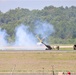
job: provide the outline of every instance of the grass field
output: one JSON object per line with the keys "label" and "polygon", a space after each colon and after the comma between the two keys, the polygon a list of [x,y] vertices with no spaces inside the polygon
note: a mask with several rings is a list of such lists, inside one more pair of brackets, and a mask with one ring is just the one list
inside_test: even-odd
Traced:
{"label": "grass field", "polygon": [[12,72],[10,71],[17,72],[27,72],[25,73],[30,72],[44,72],[42,71],[47,72],[52,72],[53,69],[55,72],[63,71],[68,72],[66,71],[76,72],[76,52],[68,52],[70,51],[64,52],[50,51],[0,51],[0,72]]}

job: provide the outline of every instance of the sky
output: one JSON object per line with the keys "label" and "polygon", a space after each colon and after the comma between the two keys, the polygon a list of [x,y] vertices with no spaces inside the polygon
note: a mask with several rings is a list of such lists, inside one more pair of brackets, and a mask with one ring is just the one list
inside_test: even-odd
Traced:
{"label": "sky", "polygon": [[10,9],[14,9],[18,7],[22,8],[26,8],[30,10],[37,9],[41,10],[42,9],[46,6],[50,6],[51,5],[57,7],[64,6],[62,7],[68,6],[68,7],[72,6],[76,6],[76,0],[0,0],[0,11],[5,13],[6,12],[10,10]]}

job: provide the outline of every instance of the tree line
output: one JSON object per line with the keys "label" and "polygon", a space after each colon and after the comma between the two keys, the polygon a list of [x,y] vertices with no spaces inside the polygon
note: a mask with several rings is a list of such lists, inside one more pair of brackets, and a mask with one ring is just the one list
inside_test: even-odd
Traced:
{"label": "tree line", "polygon": [[76,8],[75,6],[67,7],[66,5],[65,9],[63,6],[59,7],[49,6],[44,7],[42,10],[38,10],[34,9],[36,10],[31,10],[24,8],[18,8],[20,7],[13,9],[11,9],[5,13],[4,13],[0,11],[0,28],[5,29],[10,36],[11,37],[7,39],[10,41],[10,42],[14,40],[15,33],[14,31],[16,26],[20,25],[22,22],[25,26],[26,25],[30,27],[30,31],[34,33],[33,31],[34,29],[33,23],[34,25],[35,21],[39,20],[43,22],[44,21],[48,22],[48,23],[53,25],[55,30],[55,31],[52,35],[48,37],[47,41],[50,43],[59,44],[75,44],[76,42]]}

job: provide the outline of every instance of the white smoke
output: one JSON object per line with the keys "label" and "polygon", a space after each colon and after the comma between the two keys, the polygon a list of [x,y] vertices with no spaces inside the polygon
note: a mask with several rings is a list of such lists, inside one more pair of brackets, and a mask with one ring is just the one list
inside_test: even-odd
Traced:
{"label": "white smoke", "polygon": [[35,45],[36,43],[36,41],[34,35],[30,32],[28,31],[28,27],[27,27],[22,24],[20,26],[16,27],[16,28],[15,32],[16,31],[15,44],[13,45],[20,46],[24,46]]}
{"label": "white smoke", "polygon": [[5,46],[9,45],[8,44],[7,40],[6,39],[7,35],[6,30],[1,30],[1,27],[0,30],[0,47]]}
{"label": "white smoke", "polygon": [[40,37],[42,38],[40,39],[45,38],[51,35],[54,31],[54,30],[53,26],[47,23],[37,22],[36,22],[34,26],[35,27],[34,31],[35,35],[31,32],[29,30],[29,26],[28,26],[21,24],[21,25],[16,27],[15,30],[15,43],[14,41],[13,45],[9,44],[11,46],[9,47],[8,48],[8,43],[6,39],[7,35],[6,31],[5,30],[1,30],[0,28],[0,46],[5,47],[6,45],[7,49],[7,50],[12,48],[13,49],[18,50],[16,49],[21,50],[36,50],[45,49],[42,47],[37,46],[37,42],[38,42],[36,35],[38,35]]}
{"label": "white smoke", "polygon": [[53,25],[46,22],[43,23],[39,21],[38,20],[35,24],[35,34],[39,35],[41,39],[45,39],[50,36],[53,32],[55,32]]}

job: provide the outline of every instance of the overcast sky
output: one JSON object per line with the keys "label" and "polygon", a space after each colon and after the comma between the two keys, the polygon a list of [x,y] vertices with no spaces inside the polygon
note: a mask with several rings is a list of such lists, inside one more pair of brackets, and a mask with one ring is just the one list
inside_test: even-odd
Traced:
{"label": "overcast sky", "polygon": [[42,9],[46,6],[48,6],[52,5],[56,7],[65,6],[63,7],[68,6],[68,7],[72,6],[76,6],[76,0],[0,0],[0,11],[5,12],[9,11],[7,10],[18,8],[16,7],[26,8],[30,10],[37,9]]}

